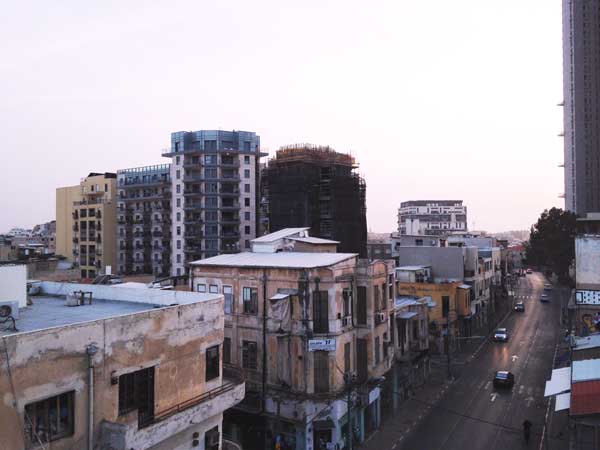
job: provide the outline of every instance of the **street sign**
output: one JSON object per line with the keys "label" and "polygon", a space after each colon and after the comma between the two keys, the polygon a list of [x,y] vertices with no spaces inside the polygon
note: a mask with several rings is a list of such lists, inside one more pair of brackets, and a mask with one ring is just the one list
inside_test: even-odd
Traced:
{"label": "street sign", "polygon": [[308,342],[308,348],[309,352],[318,351],[336,351],[336,339],[310,339]]}

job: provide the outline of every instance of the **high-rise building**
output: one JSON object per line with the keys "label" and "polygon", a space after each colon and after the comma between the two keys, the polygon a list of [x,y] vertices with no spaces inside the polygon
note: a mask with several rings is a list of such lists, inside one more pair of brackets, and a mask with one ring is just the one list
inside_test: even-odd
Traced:
{"label": "high-rise building", "polygon": [[563,80],[564,102],[564,154],[565,208],[583,217],[588,212],[600,212],[600,0],[563,0]]}
{"label": "high-rise building", "polygon": [[78,265],[81,271],[81,278],[95,278],[98,274],[106,272],[106,267],[110,266],[114,270],[116,258],[116,173],[106,173],[91,173],[76,186],[58,188],[56,193],[57,225],[56,223],[57,235],[56,241],[57,253],[70,258]]}
{"label": "high-rise building", "polygon": [[268,162],[261,185],[262,197],[268,201],[268,206],[264,201],[261,206],[264,211],[268,211],[268,223],[263,223],[264,227],[272,232],[285,228],[309,226],[311,235],[339,241],[339,252],[359,253],[361,258],[367,258],[366,191],[365,180],[356,173],[357,165],[355,159],[349,154],[338,153],[329,147],[304,144],[285,146],[278,150],[275,157]]}
{"label": "high-rise building", "polygon": [[118,199],[117,221],[118,241],[117,256],[117,269],[119,274],[152,274],[156,276],[170,276],[171,238],[171,191],[170,164],[157,165],[126,169],[117,171]]}
{"label": "high-rise building", "polygon": [[214,256],[223,253],[236,253],[250,247],[250,240],[256,237],[258,225],[257,215],[259,172],[260,148],[260,137],[253,132],[237,131],[202,130],[190,132],[175,132],[171,134],[171,147],[163,156],[171,158],[171,220],[171,275],[182,275],[187,273],[187,265],[192,261]]}
{"label": "high-rise building", "polygon": [[417,235],[440,236],[454,232],[461,231],[467,231],[467,207],[463,205],[462,200],[416,200],[410,201],[402,202],[398,211],[398,232],[402,235]]}

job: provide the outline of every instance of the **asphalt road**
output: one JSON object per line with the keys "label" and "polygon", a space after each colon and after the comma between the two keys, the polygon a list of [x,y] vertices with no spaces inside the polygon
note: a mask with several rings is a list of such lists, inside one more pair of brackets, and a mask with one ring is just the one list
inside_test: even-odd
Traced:
{"label": "asphalt road", "polygon": [[[539,449],[548,401],[543,397],[545,382],[550,377],[557,340],[562,332],[559,324],[560,306],[560,290],[552,290],[550,303],[541,303],[539,298],[547,281],[541,274],[535,273],[521,279],[516,292],[517,299],[525,302],[525,313],[512,312],[502,324],[511,334],[507,343],[485,342],[471,361],[457,362],[451,367],[457,378],[446,394],[436,405],[400,448],[407,450],[435,450],[439,449],[476,450]],[[495,370],[509,370],[515,374],[515,384],[512,390],[495,389],[492,385],[492,378]],[[526,446],[522,431],[522,422],[527,419],[533,423],[530,442]],[[553,450],[567,448],[567,441],[551,437],[549,448]]]}

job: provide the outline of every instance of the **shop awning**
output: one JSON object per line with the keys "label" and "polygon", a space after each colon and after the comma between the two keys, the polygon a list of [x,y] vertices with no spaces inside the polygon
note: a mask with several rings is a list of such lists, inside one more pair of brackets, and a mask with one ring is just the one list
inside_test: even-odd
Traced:
{"label": "shop awning", "polygon": [[397,317],[401,319],[409,320],[418,315],[418,313],[416,312],[404,312],[399,314],[395,317]]}
{"label": "shop awning", "polygon": [[555,412],[564,410],[570,408],[571,397],[571,393],[567,392],[569,393],[566,393],[560,394],[556,396],[555,407]]}
{"label": "shop awning", "polygon": [[269,298],[272,301],[276,301],[285,299],[289,297],[289,295],[288,294],[278,293]]}

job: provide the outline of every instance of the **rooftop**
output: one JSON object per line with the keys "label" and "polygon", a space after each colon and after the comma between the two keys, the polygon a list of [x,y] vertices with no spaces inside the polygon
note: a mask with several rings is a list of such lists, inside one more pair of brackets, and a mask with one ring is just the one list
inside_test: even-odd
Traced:
{"label": "rooftop", "polygon": [[[33,297],[33,305],[20,309],[16,325],[19,333],[35,331],[55,327],[96,320],[154,309],[154,305],[146,303],[139,303],[123,301],[110,301],[93,299],[92,305],[88,305],[72,307],[66,305],[66,296],[49,296],[45,295]],[[13,330],[7,330],[8,323],[0,326],[0,335],[14,334]]]}
{"label": "rooftop", "polygon": [[232,267],[281,268],[291,268],[296,269],[324,267],[336,264],[359,256],[354,253],[315,253],[293,252],[265,253],[258,253],[246,252],[237,254],[225,254],[201,260],[191,262],[191,265],[196,266]]}
{"label": "rooftop", "polygon": [[423,270],[429,268],[431,268],[431,266],[418,265],[414,265],[412,266],[402,266],[396,267],[396,270],[405,271],[412,271]]}
{"label": "rooftop", "polygon": [[299,238],[294,237],[290,238],[291,240],[308,243],[313,244],[338,244],[341,242],[339,241],[332,240],[316,237],[312,237],[308,236],[310,237],[297,237]]}
{"label": "rooftop", "polygon": [[267,243],[274,242],[280,239],[287,238],[296,234],[308,231],[311,227],[299,227],[297,228],[285,228],[269,234],[254,239],[250,242],[257,243]]}

